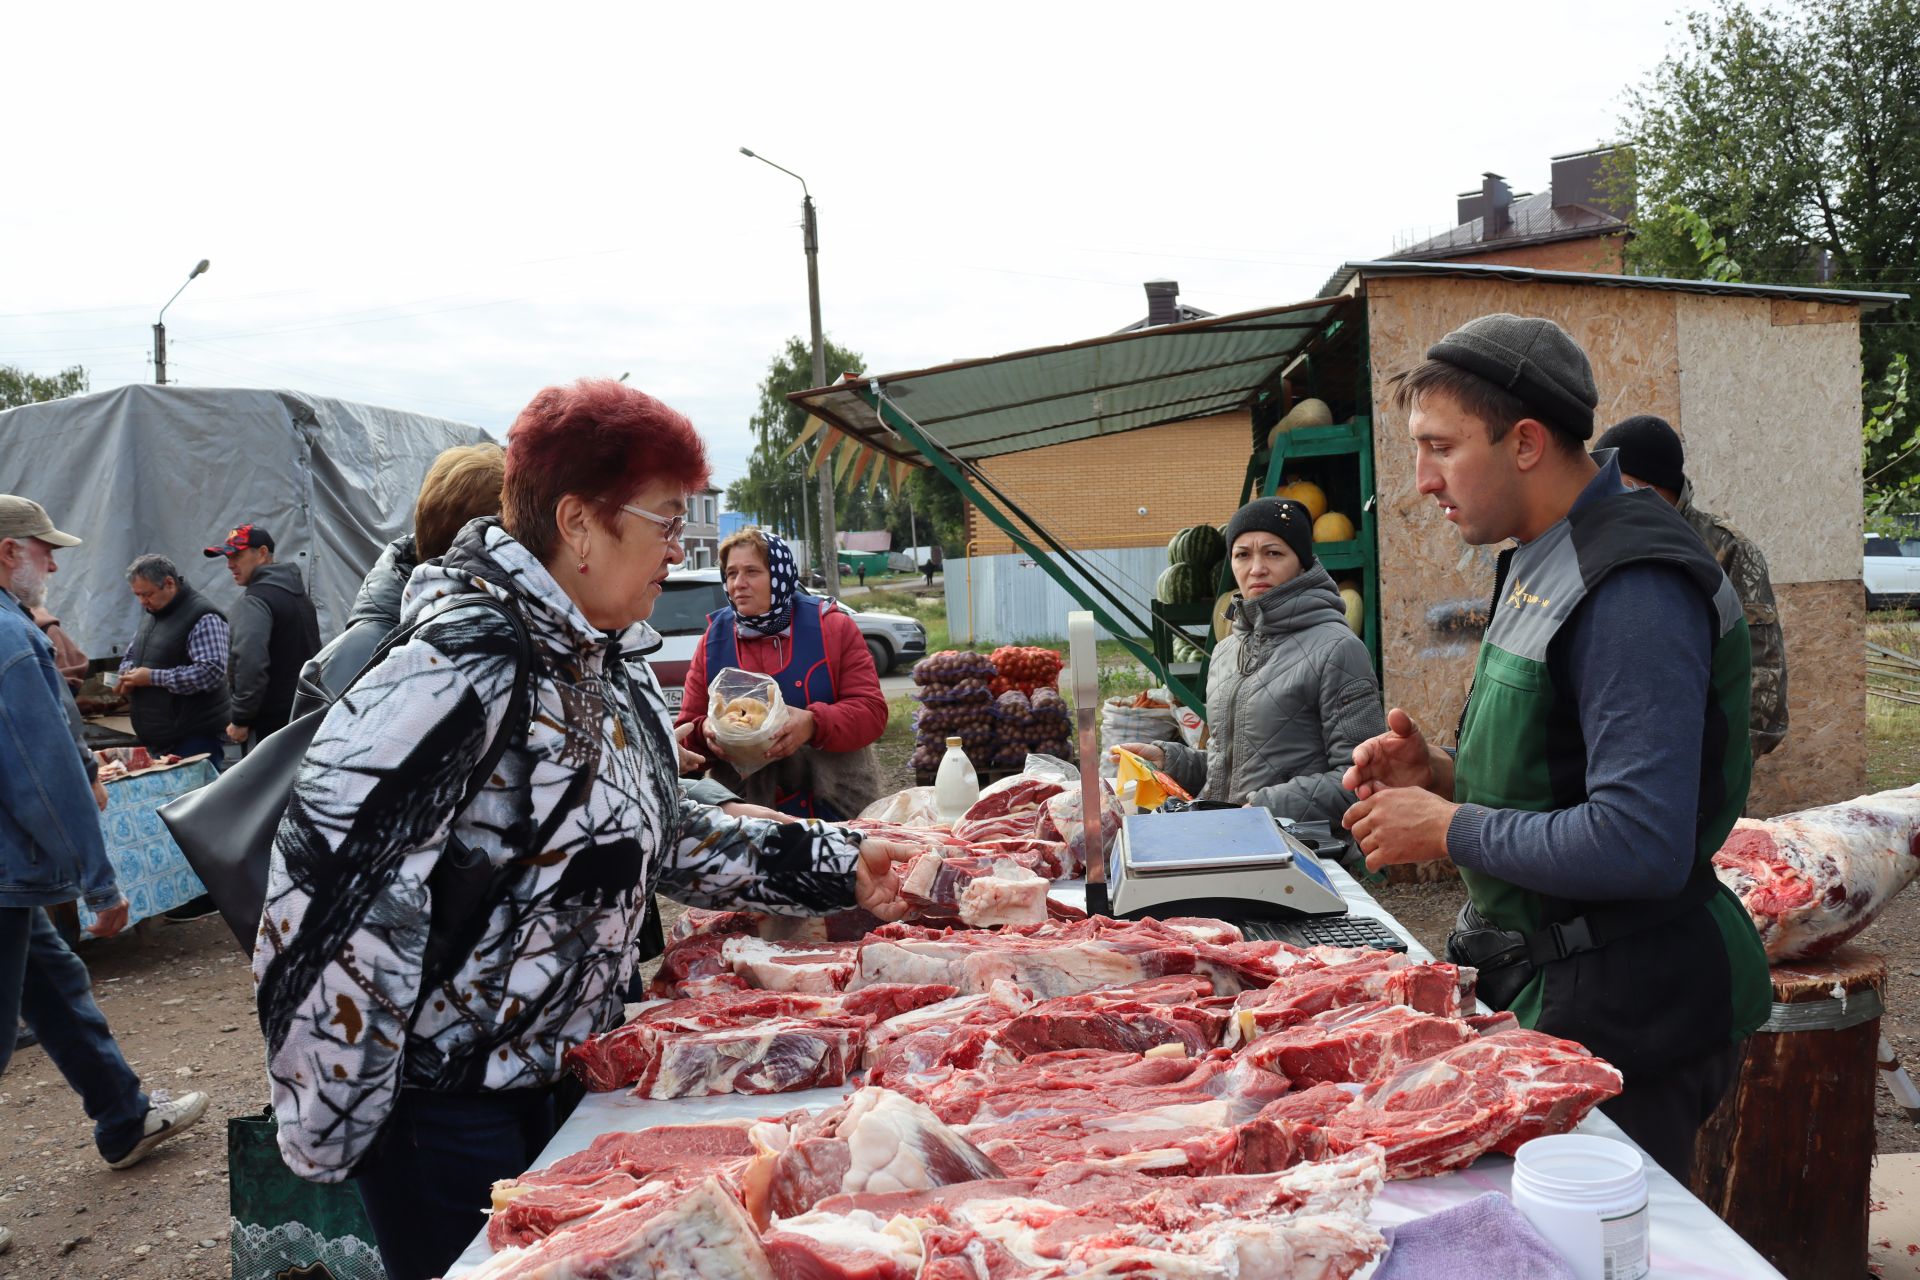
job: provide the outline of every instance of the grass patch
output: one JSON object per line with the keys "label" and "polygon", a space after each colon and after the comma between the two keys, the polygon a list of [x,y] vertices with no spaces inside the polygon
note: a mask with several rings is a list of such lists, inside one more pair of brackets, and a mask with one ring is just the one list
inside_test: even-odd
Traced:
{"label": "grass patch", "polygon": [[[1920,777],[1920,707],[1870,695],[1867,699],[1867,778],[1870,791],[1910,786]],[[1866,641],[1920,661],[1920,626],[1914,626],[1912,611],[1890,611],[1871,614],[1866,630]],[[1869,683],[1920,697],[1920,684],[1888,676],[1869,676]]]}

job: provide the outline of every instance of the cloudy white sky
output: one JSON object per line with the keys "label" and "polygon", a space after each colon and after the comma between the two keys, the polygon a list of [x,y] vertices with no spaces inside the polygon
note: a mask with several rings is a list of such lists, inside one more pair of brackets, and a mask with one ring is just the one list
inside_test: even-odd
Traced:
{"label": "cloudy white sky", "polygon": [[454,417],[500,431],[541,384],[620,372],[689,413],[710,439],[721,484],[742,474],[757,381],[786,336],[807,332],[798,183],[737,153],[743,143],[806,177],[820,210],[823,312],[828,333],[883,372],[1093,336],[1144,315],[1142,280],[1175,277],[1185,301],[1217,313],[1308,298],[1336,265],[1452,223],[1453,196],[1493,168],[1524,192],[1546,185],[1549,157],[1613,138],[1623,94],[1675,39],[1678,3],[1459,5],[1382,3],[833,5],[447,4],[214,5],[39,4],[9,8],[0,101],[8,127],[6,199],[0,200],[0,361],[43,372],[84,363],[96,390],[152,379],[150,324],[199,257],[213,262],[168,311],[170,376],[195,385],[286,387]]}

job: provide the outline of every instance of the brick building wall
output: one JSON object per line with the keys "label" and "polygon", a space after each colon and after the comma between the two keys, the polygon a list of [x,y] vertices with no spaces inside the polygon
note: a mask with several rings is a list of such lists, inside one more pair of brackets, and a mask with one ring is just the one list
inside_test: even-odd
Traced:
{"label": "brick building wall", "polygon": [[[1164,545],[1178,530],[1203,522],[1222,524],[1234,513],[1251,450],[1251,415],[1237,412],[1007,454],[983,462],[980,468],[1020,506],[1070,548],[1107,549]],[[980,556],[1008,554],[1017,550],[1005,533],[971,505],[967,510],[967,536]]]}
{"label": "brick building wall", "polygon": [[1482,251],[1447,257],[1447,262],[1509,265],[1534,269],[1609,274],[1624,274],[1625,234],[1617,233],[1598,237],[1564,240],[1541,244],[1501,247],[1496,244]]}

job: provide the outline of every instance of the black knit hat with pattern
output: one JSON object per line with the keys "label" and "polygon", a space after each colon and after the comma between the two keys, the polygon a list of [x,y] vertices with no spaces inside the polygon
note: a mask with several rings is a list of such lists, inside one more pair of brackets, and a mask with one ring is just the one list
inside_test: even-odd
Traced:
{"label": "black knit hat with pattern", "polygon": [[1297,501],[1275,497],[1258,498],[1239,509],[1226,526],[1225,541],[1229,557],[1236,539],[1245,533],[1258,531],[1272,533],[1286,543],[1295,553],[1303,568],[1314,565],[1312,518],[1307,508]]}

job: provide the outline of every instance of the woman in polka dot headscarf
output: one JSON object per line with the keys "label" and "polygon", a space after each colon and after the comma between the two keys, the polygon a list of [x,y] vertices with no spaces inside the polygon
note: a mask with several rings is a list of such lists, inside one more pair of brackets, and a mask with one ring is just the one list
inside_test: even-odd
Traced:
{"label": "woman in polka dot headscarf", "polygon": [[[748,801],[800,817],[837,821],[855,816],[879,793],[880,775],[872,747],[885,730],[889,711],[872,658],[854,620],[829,600],[801,591],[795,560],[786,542],[751,526],[721,542],[719,562],[730,605],[713,614],[688,671],[677,728],[686,749],[705,757],[713,777]],[[742,779],[705,731],[708,675],[727,667],[773,675],[790,710],[771,748],[772,763]]]}

